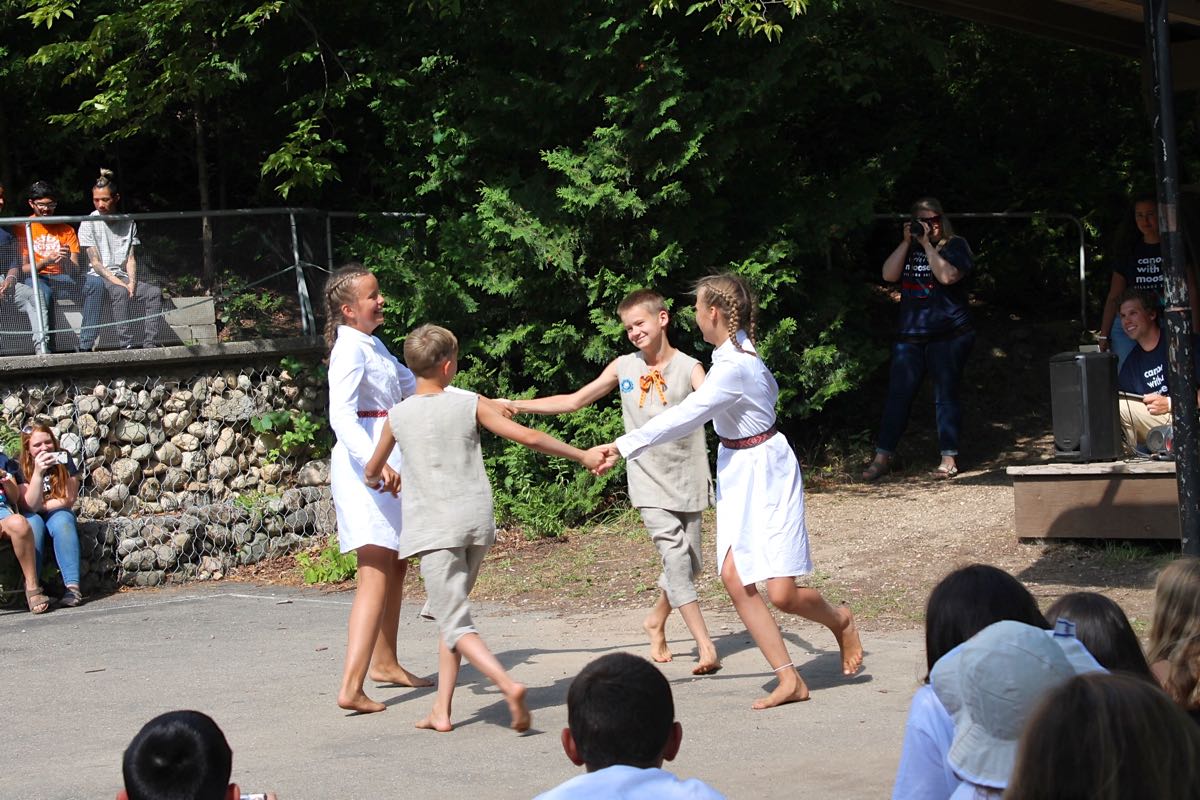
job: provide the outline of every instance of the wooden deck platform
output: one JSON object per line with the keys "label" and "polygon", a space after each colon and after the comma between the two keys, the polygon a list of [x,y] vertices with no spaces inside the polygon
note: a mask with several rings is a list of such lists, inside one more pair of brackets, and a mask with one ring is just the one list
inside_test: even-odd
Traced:
{"label": "wooden deck platform", "polygon": [[1174,462],[1145,461],[1081,463],[1062,463],[1009,467],[1006,473],[1014,480],[1015,528],[1018,536],[1024,538],[1080,538],[1163,539],[1180,538],[1178,495]]}

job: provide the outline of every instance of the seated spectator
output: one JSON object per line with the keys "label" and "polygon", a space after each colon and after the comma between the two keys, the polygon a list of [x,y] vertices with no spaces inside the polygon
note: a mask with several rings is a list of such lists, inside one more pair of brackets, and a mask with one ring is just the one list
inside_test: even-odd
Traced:
{"label": "seated spectator", "polygon": [[572,798],[620,797],[629,800],[684,800],[719,800],[723,796],[697,779],[681,780],[661,768],[663,762],[673,760],[680,748],[683,727],[675,720],[671,687],[660,671],[646,660],[627,653],[613,653],[597,659],[586,666],[572,682],[567,697],[569,727],[562,732],[562,745],[570,762],[587,768],[585,772],[538,796],[535,800],[568,800]]}
{"label": "seated spectator", "polygon": [[[1158,307],[1153,297],[1137,290],[1129,290],[1121,296],[1120,307],[1121,324],[1134,345],[1121,368],[1118,379],[1118,388],[1123,394],[1119,403],[1122,430],[1127,444],[1131,450],[1145,445],[1147,434],[1152,427],[1171,424],[1171,401],[1168,395],[1168,351],[1167,338],[1161,327]],[[1200,365],[1200,348],[1193,339],[1193,360]],[[1128,395],[1141,396],[1140,402]]]}
{"label": "seated spectator", "polygon": [[36,550],[37,566],[39,573],[44,560],[47,533],[52,540],[55,558],[65,586],[65,591],[58,604],[69,608],[80,605],[84,599],[80,589],[80,546],[75,514],[72,509],[78,496],[80,482],[77,468],[69,454],[61,450],[52,428],[42,423],[33,423],[22,430],[22,446],[19,462],[11,472],[19,487],[21,508],[32,529]]}
{"label": "seated spectator", "polygon": [[[237,783],[231,783],[232,751],[222,731],[210,717],[198,711],[180,710],[159,715],[142,727],[124,752],[122,767],[125,788],[117,794],[117,800],[238,800],[242,795]],[[267,800],[275,800],[274,793],[266,793]]]}
{"label": "seated spectator", "polygon": [[1058,629],[1052,632],[1014,621],[996,622],[941,658],[930,673],[933,689],[954,721],[954,738],[949,753],[949,763],[962,782],[950,797],[954,800],[973,798],[1000,798],[1012,772],[1019,736],[1028,717],[1047,692],[1077,674],[1104,670],[1076,638]]}
{"label": "seated spectator", "polygon": [[[79,242],[74,228],[66,223],[49,223],[34,222],[27,225],[14,226],[13,234],[17,241],[23,271],[26,275],[26,284],[33,287],[33,279],[29,247],[31,241],[33,252],[32,260],[36,270],[37,288],[41,294],[43,308],[50,309],[55,298],[79,299],[80,295],[76,281],[79,253]],[[28,190],[28,204],[33,211],[32,218],[52,216],[57,208],[57,193],[47,181],[36,181]]]}
{"label": "seated spectator", "polygon": [[1015,800],[1171,800],[1200,797],[1200,730],[1157,688],[1130,675],[1092,673],[1074,677],[1049,692],[1030,719],[1021,735],[1015,767],[1004,798]]}
{"label": "seated spectator", "polygon": [[1153,673],[1171,698],[1200,724],[1200,557],[1182,557],[1168,565],[1160,572],[1156,584],[1154,611],[1149,636],[1147,656]]}
{"label": "seated spectator", "polygon": [[925,613],[926,675],[924,683],[914,695],[906,723],[901,757],[892,796],[894,800],[947,800],[961,782],[950,767],[948,755],[954,735],[954,723],[929,684],[928,674],[941,657],[994,622],[1012,620],[1043,629],[1050,628],[1033,597],[1020,581],[998,568],[981,563],[956,569],[940,581],[930,594]]}
{"label": "seated spectator", "polygon": [[32,614],[41,614],[50,609],[50,600],[41,587],[36,562],[34,535],[29,522],[21,515],[13,511],[18,504],[19,487],[11,475],[4,469],[0,469],[0,488],[3,492],[3,497],[0,503],[0,539],[8,538],[24,579],[24,592],[28,609]]}
{"label": "seated spectator", "polygon": [[1137,637],[1125,614],[1118,604],[1104,595],[1093,592],[1073,592],[1060,597],[1046,612],[1047,620],[1068,620],[1074,627],[1074,634],[1098,662],[1108,670],[1126,672],[1156,684]]}
{"label": "seated spectator", "polygon": [[147,348],[157,347],[162,307],[162,293],[156,286],[139,280],[136,250],[139,245],[136,222],[129,220],[104,220],[103,216],[116,214],[120,197],[111,170],[101,169],[100,176],[93,185],[92,198],[95,209],[91,216],[101,219],[82,221],[79,227],[79,244],[86,254],[90,268],[84,285],[83,324],[80,335],[80,350],[93,350],[102,329],[97,326],[101,323],[104,301],[107,296],[112,321],[125,323],[119,326],[119,346],[123,349],[134,349],[134,326],[129,322],[131,315],[131,301],[137,301],[145,317],[140,347]]}
{"label": "seated spectator", "polygon": [[[43,304],[39,315],[33,289],[21,281],[21,268],[16,241],[10,232],[0,227],[0,271],[4,276],[0,283],[0,298],[14,303],[28,318],[33,337],[34,352],[40,354],[48,352],[46,332],[49,328],[48,319],[48,304]],[[0,183],[0,214],[5,206],[5,187]],[[9,328],[9,316],[5,313],[2,328]]]}

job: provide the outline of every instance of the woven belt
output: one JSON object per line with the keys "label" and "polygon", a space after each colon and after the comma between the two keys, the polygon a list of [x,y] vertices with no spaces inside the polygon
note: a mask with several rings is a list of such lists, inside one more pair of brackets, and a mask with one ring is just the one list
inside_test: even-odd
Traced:
{"label": "woven belt", "polygon": [[754,447],[765,442],[778,432],[777,424],[773,424],[770,428],[763,432],[743,438],[733,439],[728,439],[723,437],[719,437],[720,443],[727,448],[732,449],[746,449]]}
{"label": "woven belt", "polygon": [[360,410],[356,412],[359,418],[382,418],[388,416],[388,411],[384,410]]}

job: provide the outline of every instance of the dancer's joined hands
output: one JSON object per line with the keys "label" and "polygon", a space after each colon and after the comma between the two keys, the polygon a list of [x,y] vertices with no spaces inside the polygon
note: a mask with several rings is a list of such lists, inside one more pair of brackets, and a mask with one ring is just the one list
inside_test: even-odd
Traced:
{"label": "dancer's joined hands", "polygon": [[364,482],[369,488],[381,492],[385,492],[395,496],[401,491],[401,476],[389,466],[385,464],[382,469],[381,474],[372,475],[364,472]]}
{"label": "dancer's joined hands", "polygon": [[584,464],[593,475],[600,476],[612,469],[616,464],[620,457],[619,451],[614,443],[608,443],[591,448],[585,452]]}

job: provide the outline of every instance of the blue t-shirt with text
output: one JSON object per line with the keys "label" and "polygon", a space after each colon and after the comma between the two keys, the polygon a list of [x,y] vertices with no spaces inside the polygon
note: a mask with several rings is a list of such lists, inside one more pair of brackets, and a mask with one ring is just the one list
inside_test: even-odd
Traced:
{"label": "blue t-shirt with text", "polygon": [[[1161,331],[1158,343],[1153,350],[1147,351],[1136,343],[1123,364],[1118,379],[1118,385],[1120,390],[1140,395],[1155,393],[1168,394],[1168,350],[1167,335],[1165,331]],[[1200,337],[1192,335],[1192,352],[1196,373],[1200,376]]]}
{"label": "blue t-shirt with text", "polygon": [[969,244],[960,237],[953,237],[939,250],[940,255],[964,275],[959,281],[950,285],[941,284],[933,274],[924,249],[916,244],[910,250],[900,278],[901,299],[899,332],[901,336],[930,337],[948,333],[970,322],[968,298],[964,283],[973,268],[973,260]]}

